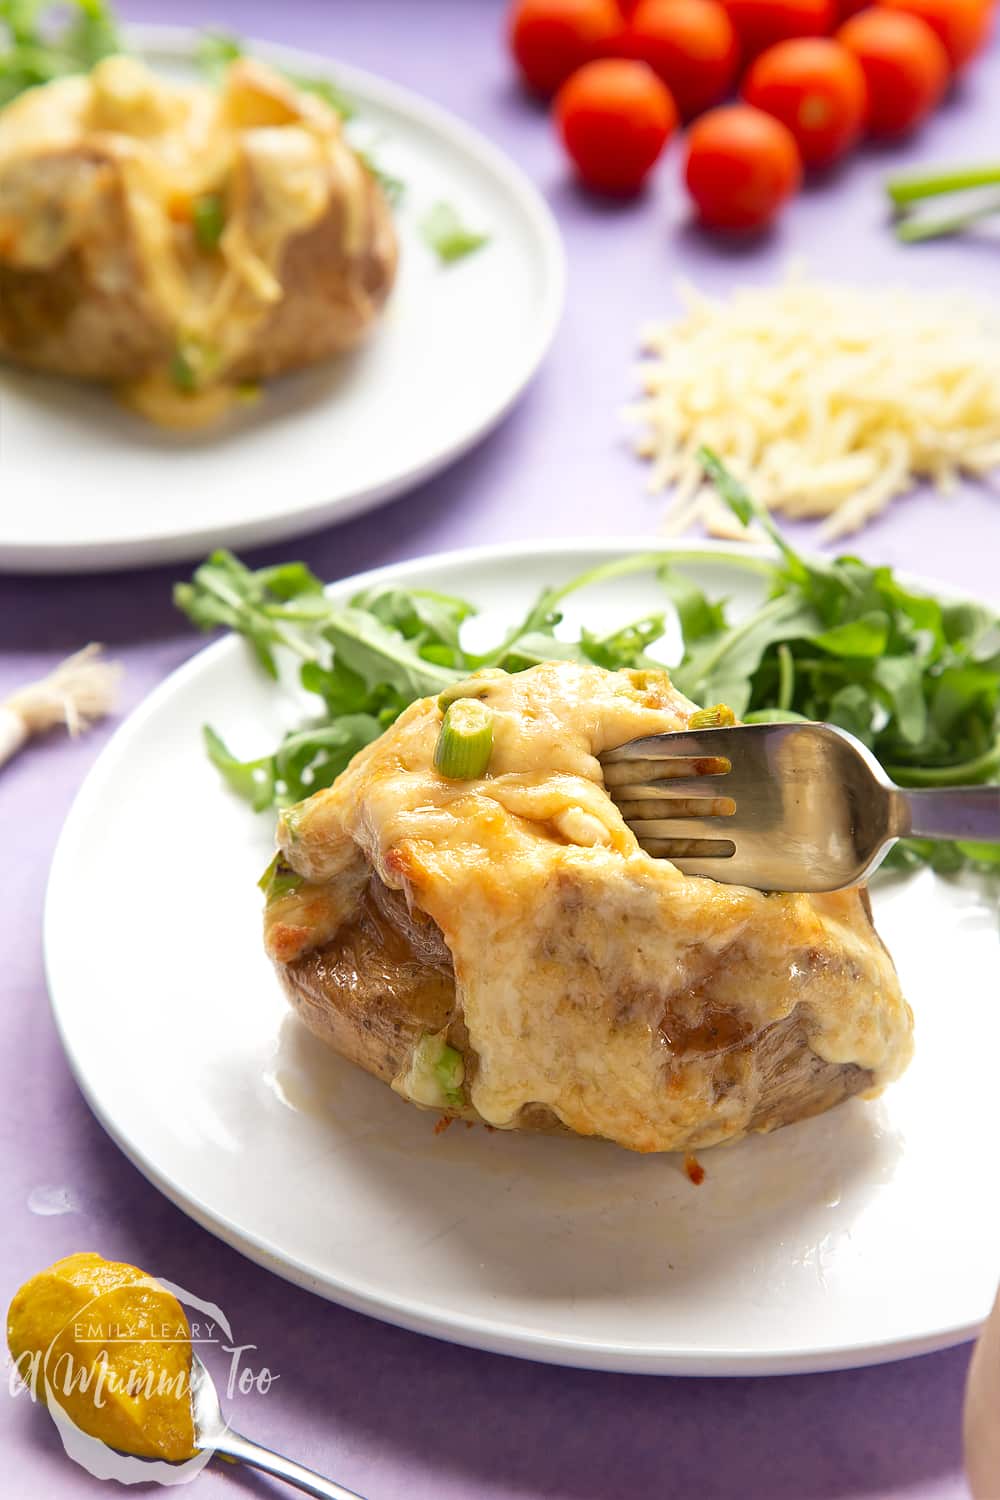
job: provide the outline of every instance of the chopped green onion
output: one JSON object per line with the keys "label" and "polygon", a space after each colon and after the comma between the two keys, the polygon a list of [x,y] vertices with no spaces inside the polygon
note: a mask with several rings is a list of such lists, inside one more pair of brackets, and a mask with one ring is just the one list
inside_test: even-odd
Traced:
{"label": "chopped green onion", "polygon": [[283,810],[279,819],[279,837],[283,840],[287,838],[289,843],[294,844],[299,841],[301,820],[305,809],[305,803],[299,802]]}
{"label": "chopped green onion", "polygon": [[461,1054],[445,1042],[441,1034],[424,1033],[421,1037],[413,1053],[410,1068],[403,1084],[404,1093],[415,1102],[437,1109],[461,1109],[465,1102],[462,1087],[465,1075],[464,1062]]}
{"label": "chopped green onion", "polygon": [[487,769],[492,751],[493,739],[492,712],[476,699],[462,698],[449,706],[445,713],[434,754],[434,765],[441,775],[449,779],[469,780],[481,777]]}
{"label": "chopped green onion", "polygon": [[732,726],[735,722],[735,716],[732,710],[726,704],[720,703],[714,706],[698,710],[692,715],[688,725],[688,730],[699,730],[712,729]]}
{"label": "chopped green onion", "polygon": [[283,859],[279,852],[273,858],[258,882],[258,887],[265,895],[268,905],[297,890],[303,883],[303,878],[294,871]]}
{"label": "chopped green onion", "polygon": [[198,388],[197,379],[192,365],[185,351],[179,347],[175,352],[171,360],[169,369],[170,379],[177,389],[188,394],[193,394]]}
{"label": "chopped green onion", "polygon": [[491,680],[508,677],[509,673],[500,668],[481,668],[472,679],[466,678],[463,682],[455,684],[439,693],[436,706],[443,712],[459,699],[474,699],[486,697]]}
{"label": "chopped green onion", "polygon": [[396,205],[402,197],[405,190],[405,182],[400,178],[384,170],[380,165],[370,149],[363,148],[355,143],[351,143],[354,154],[378,182],[390,205]]}
{"label": "chopped green onion", "polygon": [[217,350],[192,338],[186,338],[179,342],[169,366],[170,379],[177,389],[187,394],[194,394],[213,377],[219,365],[220,356]]}
{"label": "chopped green onion", "polygon": [[192,219],[196,241],[200,248],[209,251],[215,250],[218,246],[226,226],[225,202],[220,193],[205,193],[195,199],[192,208]]}
{"label": "chopped green onion", "polygon": [[456,211],[451,205],[439,200],[427,213],[419,226],[422,237],[444,264],[450,264],[477,250],[489,242],[488,234],[471,231],[462,224]]}

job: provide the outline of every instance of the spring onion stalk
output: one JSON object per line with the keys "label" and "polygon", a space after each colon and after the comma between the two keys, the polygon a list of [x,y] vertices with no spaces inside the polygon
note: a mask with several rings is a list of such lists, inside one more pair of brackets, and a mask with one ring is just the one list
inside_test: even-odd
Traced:
{"label": "spring onion stalk", "polygon": [[434,754],[434,765],[441,775],[453,780],[471,780],[482,776],[487,769],[492,751],[493,739],[492,714],[486,706],[475,699],[463,698],[450,705],[445,713]]}
{"label": "spring onion stalk", "polygon": [[886,184],[887,195],[895,208],[900,211],[895,222],[895,234],[902,243],[917,243],[960,233],[978,222],[1000,212],[1000,196],[993,194],[984,199],[980,197],[953,212],[940,216],[913,215],[905,211],[913,205],[941,196],[974,193],[978,189],[1000,186],[1000,164],[985,165],[931,172],[910,173],[889,180]]}
{"label": "spring onion stalk", "polygon": [[986,201],[957,213],[940,217],[925,215],[907,215],[898,220],[895,227],[897,239],[904,243],[916,243],[957,234],[977,223],[1000,213],[1000,196],[992,196]]}
{"label": "spring onion stalk", "polygon": [[886,191],[892,203],[898,207],[905,207],[911,203],[932,197],[983,187],[1000,185],[1000,164],[988,164],[979,166],[931,172],[908,173],[886,181]]}
{"label": "spring onion stalk", "polygon": [[727,705],[720,703],[713,706],[697,710],[692,716],[688,725],[688,730],[700,730],[713,729],[731,726],[735,724],[735,714]]}

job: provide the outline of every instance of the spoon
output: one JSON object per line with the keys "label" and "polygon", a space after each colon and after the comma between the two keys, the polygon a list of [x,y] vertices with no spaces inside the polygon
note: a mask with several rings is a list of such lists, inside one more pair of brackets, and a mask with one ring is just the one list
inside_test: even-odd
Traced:
{"label": "spoon", "polygon": [[305,1493],[323,1500],[362,1500],[357,1494],[235,1432],[225,1421],[212,1377],[197,1353],[193,1351],[190,1382],[196,1446],[231,1458],[281,1479]]}

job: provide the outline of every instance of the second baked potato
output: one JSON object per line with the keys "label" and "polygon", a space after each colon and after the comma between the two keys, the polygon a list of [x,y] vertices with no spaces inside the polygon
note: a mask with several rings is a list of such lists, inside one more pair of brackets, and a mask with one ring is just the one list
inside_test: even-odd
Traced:
{"label": "second baked potato", "polygon": [[231,64],[221,89],[167,82],[130,57],[112,56],[84,76],[69,77],[28,91],[0,113],[0,356],[38,369],[110,383],[148,417],[172,426],[200,425],[226,410],[239,383],[270,377],[352,349],[370,330],[393,283],[398,249],[390,211],[378,181],[344,138],[339,117],[321,98],[296,88],[271,69],[247,59]]}

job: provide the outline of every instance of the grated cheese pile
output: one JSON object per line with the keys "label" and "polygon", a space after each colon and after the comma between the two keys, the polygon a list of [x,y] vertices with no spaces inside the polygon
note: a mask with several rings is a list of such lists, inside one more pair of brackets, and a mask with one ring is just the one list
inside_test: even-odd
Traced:
{"label": "grated cheese pile", "polygon": [[828,285],[793,276],[781,285],[740,289],[727,301],[711,299],[684,285],[679,289],[684,311],[679,320],[650,327],[644,336],[643,399],[631,412],[643,426],[635,450],[652,461],[651,490],[675,486],[666,527],[677,532],[699,519],[715,535],[747,536],[706,485],[696,455],[702,444],[712,448],[765,506],[793,517],[826,517],[821,535],[828,540],[856,530],[923,478],[948,491],[962,471],[978,476],[1000,463],[1000,332],[982,308],[954,294]]}

